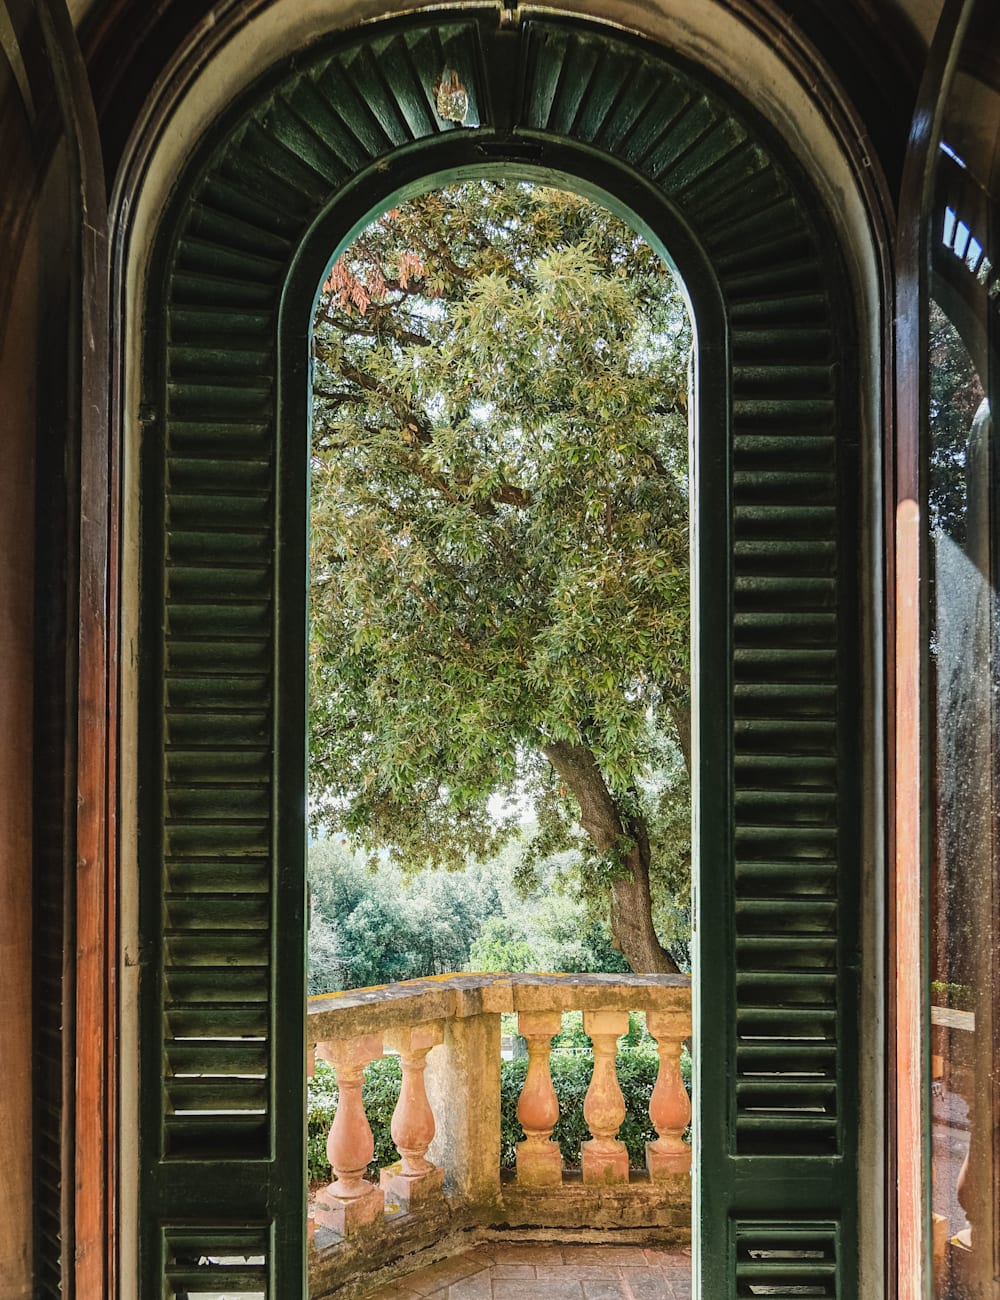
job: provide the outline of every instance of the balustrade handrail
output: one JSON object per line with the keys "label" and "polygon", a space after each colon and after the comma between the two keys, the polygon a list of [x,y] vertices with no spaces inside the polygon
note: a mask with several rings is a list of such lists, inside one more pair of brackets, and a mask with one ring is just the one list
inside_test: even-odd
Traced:
{"label": "balustrade handrail", "polygon": [[690,976],[665,974],[449,973],[390,984],[311,996],[307,1003],[307,1041],[311,1044],[337,1038],[404,1027],[432,1019],[459,1019],[483,1014],[522,1011],[610,1010],[642,1011],[683,1010],[690,1007]]}
{"label": "balustrade handrail", "polygon": [[[325,1245],[341,1246],[341,1265],[326,1252],[312,1263],[324,1286],[344,1277],[351,1257],[390,1258],[393,1248],[411,1250],[446,1222],[456,1226],[505,1222],[549,1226],[598,1226],[603,1214],[609,1225],[671,1229],[678,1240],[690,1229],[690,1147],[682,1140],[692,1112],[680,1071],[681,1046],[691,1033],[691,980],[682,975],[453,973],[382,986],[314,996],[308,1002],[307,1042],[310,1064],[317,1055],[334,1066],[341,1095],[326,1148],[336,1178],[318,1197],[313,1211]],[[581,1146],[579,1175],[568,1174],[553,1134],[560,1108],[550,1074],[551,1041],[560,1031],[563,1011],[582,1010],[583,1028],[593,1044],[594,1064],[583,1110],[592,1137]],[[627,1151],[617,1135],[626,1111],[616,1069],[617,1047],[633,1011],[645,1012],[648,1031],[657,1044],[659,1064],[648,1113],[657,1138],[647,1143],[645,1172],[630,1171]],[[364,1177],[374,1147],[361,1089],[364,1067],[390,1050],[400,1056],[403,1082],[390,1129],[401,1160],[381,1171],[378,1187]],[[503,1180],[500,1173],[500,1016],[514,1012],[528,1047],[528,1065],[517,1111],[525,1138],[517,1145],[516,1176]]]}

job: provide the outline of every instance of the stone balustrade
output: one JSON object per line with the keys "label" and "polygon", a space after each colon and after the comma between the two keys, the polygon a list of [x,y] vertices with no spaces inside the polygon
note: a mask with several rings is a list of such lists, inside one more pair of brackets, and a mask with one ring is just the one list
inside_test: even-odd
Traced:
{"label": "stone balustrade", "polygon": [[[692,1112],[680,1070],[681,1045],[691,1034],[690,980],[681,976],[454,974],[309,999],[307,1057],[327,1060],[335,1070],[340,1098],[326,1147],[335,1178],[315,1199],[309,1294],[317,1298],[350,1284],[350,1278],[430,1247],[445,1254],[450,1237],[496,1224],[527,1228],[643,1230],[649,1239],[674,1244],[690,1239],[690,1146],[682,1140]],[[582,1113],[592,1136],[582,1144],[579,1169],[566,1170],[553,1131],[560,1114],[550,1071],[551,1043],[567,1010],[581,1010],[595,1059]],[[659,1051],[659,1069],[648,1112],[657,1138],[646,1145],[646,1169],[633,1170],[618,1133],[626,1112],[616,1070],[617,1041],[628,1029],[630,1011],[642,1011]],[[389,1052],[399,1055],[403,1082],[390,1129],[400,1160],[381,1171],[378,1186],[365,1176],[375,1148],[360,1089],[365,1065]],[[528,1068],[517,1111],[525,1137],[517,1146],[516,1171],[505,1175],[500,1170],[500,1015],[514,1011],[528,1048]]]}

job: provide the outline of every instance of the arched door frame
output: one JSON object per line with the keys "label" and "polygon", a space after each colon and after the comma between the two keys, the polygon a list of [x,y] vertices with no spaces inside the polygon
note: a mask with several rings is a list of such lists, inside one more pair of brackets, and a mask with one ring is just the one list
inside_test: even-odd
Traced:
{"label": "arched door frame", "polygon": [[[309,363],[315,302],[331,261],[378,215],[413,195],[471,178],[503,177],[559,186],[609,208],[640,233],[677,274],[694,327],[695,353],[690,467],[692,514],[692,735],[696,757],[692,772],[692,806],[698,809],[692,860],[714,864],[701,873],[703,897],[707,880],[715,879],[720,913],[728,893],[722,864],[730,859],[731,787],[726,781],[704,781],[707,768],[723,768],[733,717],[712,689],[698,689],[702,682],[721,683],[731,680],[732,623],[730,602],[717,596],[731,587],[729,492],[731,461],[727,393],[730,352],[725,305],[704,248],[678,211],[640,175],[610,158],[598,158],[570,142],[510,139],[482,143],[445,136],[393,168],[391,189],[384,169],[376,163],[361,174],[348,192],[330,206],[302,244],[291,267],[282,296],[278,369],[288,452],[279,476],[287,528],[280,548],[287,589],[305,569],[309,546],[301,507],[308,494],[308,441],[298,434],[312,422]],[[723,1068],[701,1053],[696,1054],[694,1165],[698,1166],[705,1114],[716,1115],[725,1106]],[[702,1043],[701,1024],[712,1021],[712,989],[719,971],[716,957],[724,941],[716,937],[700,944],[696,933],[693,988],[696,1037]],[[293,609],[283,658],[294,670],[281,683],[290,712],[300,707],[304,688],[296,666],[303,663],[305,610]],[[720,1279],[714,1275],[705,1280],[703,1296],[714,1295]],[[284,852],[291,854],[301,847],[290,838]],[[717,1042],[707,1049],[710,1058],[720,1050]],[[696,1192],[693,1214],[701,1212]]]}
{"label": "arched door frame", "polygon": [[[642,204],[638,196],[635,201],[628,205],[632,210],[636,212],[641,216],[641,212]],[[697,274],[693,278],[690,269],[685,268],[689,280],[697,280]],[[568,173],[572,174],[575,168],[569,167],[565,167],[561,169]],[[131,507],[128,502],[128,498],[126,498],[126,511],[128,512]],[[705,319],[704,309],[700,314],[703,323]],[[150,408],[147,406],[144,413],[148,416],[150,413]],[[530,158],[531,156],[531,150],[526,150],[526,156]],[[672,247],[677,248],[676,235]],[[300,392],[304,394],[304,388],[300,388]],[[338,220],[342,220],[342,217],[338,216]],[[443,170],[449,170],[446,166]],[[315,280],[312,281],[313,285],[315,285]],[[424,170],[426,174],[426,169],[424,169]],[[695,243],[698,241],[692,241]],[[684,260],[679,258],[678,260]],[[291,301],[289,297],[288,301]],[[147,438],[149,435],[147,432]],[[372,206],[370,203],[369,207]],[[304,397],[302,399],[304,402]],[[154,419],[155,421],[155,414]]]}

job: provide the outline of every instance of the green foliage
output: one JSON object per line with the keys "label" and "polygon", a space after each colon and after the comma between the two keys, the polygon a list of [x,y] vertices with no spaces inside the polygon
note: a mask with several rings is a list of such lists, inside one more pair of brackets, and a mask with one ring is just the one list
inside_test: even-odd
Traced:
{"label": "green foliage", "polygon": [[975,1011],[975,991],[971,986],[954,982],[932,981],[930,986],[932,1002],[939,1006],[943,1006],[958,1010]]}
{"label": "green foliage", "polygon": [[[495,795],[533,803],[538,824],[537,858],[568,848],[606,910],[608,884],[625,869],[626,833],[592,843],[577,824],[579,792],[555,776],[541,749],[565,742],[592,756],[617,822],[658,817],[665,796],[686,798],[675,778],[663,779],[665,756],[679,753],[678,717],[686,710],[689,683],[687,443],[687,365],[692,335],[680,293],[655,253],[619,219],[581,198],[543,187],[482,181],[435,192],[407,202],[372,224],[331,270],[316,316],[311,573],[311,806],[317,823],[341,826],[350,839],[417,869],[487,858],[518,828],[517,816],[497,817]],[[685,828],[668,875],[685,859]],[[383,917],[373,914],[365,925],[379,933]]]}
{"label": "green foliage", "polygon": [[[583,1011],[563,1012],[561,1033],[552,1040],[553,1050],[573,1050],[590,1052],[591,1048],[590,1040],[583,1028]],[[630,1012],[629,1017],[629,1029],[619,1040],[619,1048],[641,1048],[655,1052],[655,1040],[648,1034],[644,1012]]]}
{"label": "green foliage", "polygon": [[337,929],[327,921],[322,914],[314,912],[307,935],[308,966],[307,977],[307,992],[311,996],[335,991],[342,988],[347,961]]}
{"label": "green foliage", "polygon": [[329,837],[310,845],[308,865],[312,912],[309,933],[309,994],[316,994],[455,970],[510,971],[625,972],[629,967],[612,945],[606,918],[594,914],[594,903],[581,896],[573,855],[563,854],[535,866],[535,887],[524,893],[518,881],[521,841],[516,839],[507,850],[484,864],[471,864],[463,871],[440,873],[428,871],[405,877],[391,861],[354,852],[338,837]]}
{"label": "green foliage", "polygon": [[628,966],[621,953],[613,948],[607,921],[593,916],[578,898],[566,893],[552,892],[535,915],[540,948],[546,962],[544,969],[575,973],[598,972],[611,973],[628,971]]}
{"label": "green foliage", "polygon": [[658,933],[682,971],[690,973],[691,891],[691,784],[690,775],[677,746],[668,741],[661,746],[660,759],[648,789],[647,799],[650,810],[647,820],[651,846],[650,875],[654,922]]}
{"label": "green foliage", "polygon": [[[658,1057],[655,1044],[641,1024],[641,1039],[636,1045],[620,1044],[617,1058],[617,1072],[626,1107],[626,1116],[618,1136],[629,1152],[632,1167],[644,1167],[646,1142],[655,1139],[656,1134],[649,1120],[649,1103],[658,1070]],[[583,1105],[591,1077],[593,1060],[590,1052],[569,1052],[555,1050],[550,1057],[550,1069],[560,1108],[560,1117],[552,1135],[559,1141],[564,1162],[571,1167],[580,1165],[580,1145],[590,1137],[583,1115]],[[501,1168],[514,1168],[517,1142],[524,1137],[515,1112],[528,1065],[525,1057],[502,1062],[501,1071]],[[685,1050],[681,1059],[681,1073],[689,1093],[691,1089],[691,1061]],[[638,1020],[634,1029],[638,1036],[640,1028]]]}
{"label": "green foliage", "polygon": [[928,479],[928,505],[932,527],[941,529],[960,545],[966,541],[967,483],[971,467],[970,435],[976,414],[984,398],[983,386],[972,359],[955,326],[936,302],[931,301],[929,315],[929,378],[928,409],[931,446]]}
{"label": "green foliage", "polygon": [[[574,1052],[591,1053],[591,1042],[583,1027],[583,1014],[581,1010],[562,1012],[562,1029],[552,1040],[552,1049],[557,1052]],[[629,1017],[629,1029],[618,1041],[618,1049],[633,1048],[656,1051],[655,1041],[647,1030],[644,1012],[630,1012]],[[518,1034],[518,1018],[516,1013],[504,1013],[501,1017],[501,1032],[523,1043]]]}
{"label": "green foliage", "polygon": [[460,873],[421,872],[405,880],[394,864],[351,852],[342,841],[335,839],[322,839],[309,846],[308,873],[313,915],[309,931],[309,990],[311,994],[379,984],[462,969],[467,962],[471,945],[487,919],[500,910],[499,894],[487,871],[473,866]]}
{"label": "green foliage", "polygon": [[479,972],[529,972],[543,969],[537,949],[529,942],[526,930],[519,922],[506,916],[495,916],[487,919],[481,932],[471,947],[467,970]]}
{"label": "green foliage", "polygon": [[[657,1137],[649,1121],[648,1107],[659,1064],[654,1045],[649,1039],[643,1045],[620,1048],[617,1060],[618,1075],[626,1105],[626,1117],[619,1135],[628,1150],[632,1166],[643,1167],[645,1142]],[[560,1119],[553,1132],[568,1166],[579,1166],[581,1143],[590,1136],[583,1116],[583,1105],[592,1072],[591,1054],[554,1051],[550,1059],[553,1082],[560,1104]],[[375,1140],[375,1157],[369,1169],[369,1177],[377,1180],[378,1170],[399,1158],[388,1130],[401,1085],[401,1071],[397,1057],[388,1057],[371,1063],[366,1070],[362,1095]],[[310,1183],[329,1182],[332,1176],[325,1149],[326,1139],[336,1110],[337,1092],[333,1069],[319,1061],[308,1091],[308,1174]],[[501,1062],[501,1168],[514,1168],[517,1143],[524,1137],[516,1112],[528,1062],[517,1058]],[[682,1071],[690,1091],[690,1061],[682,1062]]]}
{"label": "green foliage", "polygon": [[307,1086],[307,1166],[309,1183],[331,1180],[331,1171],[326,1152],[327,1139],[336,1111],[338,1092],[333,1069],[324,1062],[316,1060],[315,1071]]}
{"label": "green foliage", "polygon": [[533,863],[531,871],[525,871],[525,847],[537,838],[529,828],[485,865],[488,875],[497,885],[502,913],[488,918],[472,945],[466,967],[469,971],[574,972],[624,972],[629,969],[621,953],[613,948],[607,919],[594,913],[603,901],[599,895],[582,887],[578,854],[564,853]]}

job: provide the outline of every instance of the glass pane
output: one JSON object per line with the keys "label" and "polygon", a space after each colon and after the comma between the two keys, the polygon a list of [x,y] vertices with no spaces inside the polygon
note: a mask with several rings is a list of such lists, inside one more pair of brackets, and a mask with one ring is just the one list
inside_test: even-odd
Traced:
{"label": "glass pane", "polygon": [[979,1203],[991,1182],[991,1099],[978,1083],[990,1081],[995,959],[993,885],[995,851],[994,731],[992,721],[997,683],[996,606],[990,574],[990,519],[989,498],[992,424],[980,377],[955,327],[936,302],[931,305],[929,514],[934,585],[931,644],[934,781],[930,947],[934,1230],[936,1235],[938,1296],[965,1296],[958,1280],[969,1261],[973,1240],[992,1218]]}
{"label": "glass pane", "polygon": [[929,305],[927,508],[931,586],[929,609],[929,732],[932,792],[929,811],[929,898],[931,1217],[935,1300],[999,1300],[1000,1072],[996,1067],[1000,1024],[1000,831],[998,825],[1000,666],[1000,528],[995,410],[998,294],[995,185],[1000,96],[998,65],[983,52],[999,48],[1000,16],[992,3],[976,6],[966,32],[948,102],[937,165],[930,251],[932,300]]}

